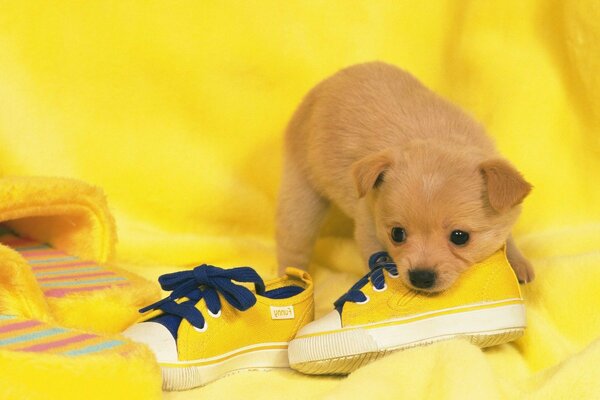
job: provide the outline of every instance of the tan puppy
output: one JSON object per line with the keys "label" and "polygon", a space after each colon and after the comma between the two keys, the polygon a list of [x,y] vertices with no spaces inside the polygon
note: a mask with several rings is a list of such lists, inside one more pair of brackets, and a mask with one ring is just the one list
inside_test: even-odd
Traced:
{"label": "tan puppy", "polygon": [[521,203],[532,188],[511,164],[500,156],[481,125],[457,107],[433,93],[408,73],[391,65],[375,62],[352,66],[323,81],[310,91],[289,123],[286,135],[284,170],[277,217],[278,260],[280,268],[288,266],[307,267],[315,240],[329,202],[334,203],[355,221],[355,238],[365,258],[378,251],[385,250],[392,256],[405,283],[420,290],[439,291],[448,288],[462,272],[474,263],[485,259],[508,242],[508,257],[521,282],[530,282],[534,276],[532,267],[515,246],[509,232],[520,213]]}

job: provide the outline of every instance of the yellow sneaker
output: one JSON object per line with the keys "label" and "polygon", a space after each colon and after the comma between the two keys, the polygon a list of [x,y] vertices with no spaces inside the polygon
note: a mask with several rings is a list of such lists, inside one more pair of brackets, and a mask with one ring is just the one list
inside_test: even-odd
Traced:
{"label": "yellow sneaker", "polygon": [[495,345],[514,340],[523,334],[525,327],[525,310],[517,279],[506,258],[504,250],[500,250],[484,261],[474,265],[448,290],[435,294],[414,291],[406,287],[398,277],[396,266],[384,252],[374,254],[369,261],[371,271],[335,303],[335,310],[302,328],[289,346],[289,360],[292,368],[307,374],[346,374],[392,351],[457,337],[464,337],[482,347]]}
{"label": "yellow sneaker", "polygon": [[[289,367],[287,351],[288,343],[301,327],[313,319],[314,309],[312,280],[306,272],[293,268],[286,269],[286,276],[265,283],[251,267],[225,269],[203,265],[192,270],[163,275],[159,279],[162,288],[172,292],[168,297],[139,311],[154,310],[124,333],[129,339],[147,344],[155,354],[163,373],[163,390],[181,390],[203,385],[228,374],[242,370]],[[253,284],[253,289],[238,283]]]}

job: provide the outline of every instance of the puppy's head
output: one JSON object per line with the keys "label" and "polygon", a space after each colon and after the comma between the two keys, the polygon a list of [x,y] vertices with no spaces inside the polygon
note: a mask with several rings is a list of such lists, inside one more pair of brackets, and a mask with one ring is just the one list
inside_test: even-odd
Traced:
{"label": "puppy's head", "polygon": [[458,276],[471,265],[488,257],[504,244],[520,212],[520,204],[530,191],[531,186],[512,165],[502,158],[485,159],[474,149],[440,147],[433,144],[423,142],[399,149],[390,149],[368,156],[354,164],[353,173],[359,197],[368,196],[367,200],[374,216],[377,236],[397,264],[399,273],[406,284],[415,289],[434,292],[443,290],[451,286]]}

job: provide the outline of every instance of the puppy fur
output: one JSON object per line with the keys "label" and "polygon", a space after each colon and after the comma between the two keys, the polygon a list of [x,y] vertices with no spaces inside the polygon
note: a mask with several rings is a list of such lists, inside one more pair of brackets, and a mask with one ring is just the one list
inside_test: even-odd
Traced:
{"label": "puppy fur", "polygon": [[[509,162],[501,157],[482,126],[459,108],[435,94],[407,72],[386,63],[374,62],[349,67],[322,81],[308,93],[292,118],[286,131],[284,166],[277,216],[277,246],[279,267],[293,266],[307,268],[315,241],[328,205],[332,202],[355,221],[355,238],[365,260],[374,252],[385,250],[392,256],[405,283],[411,287],[410,271],[424,269],[435,272],[436,280],[428,292],[447,289],[465,269],[489,256],[507,243],[508,258],[520,281],[529,282],[535,277],[531,265],[519,251],[510,236],[510,230],[521,212],[521,203],[532,187]],[[462,246],[448,240],[453,230],[467,231],[470,240]],[[393,227],[403,228],[407,238],[399,244],[390,238]]]}

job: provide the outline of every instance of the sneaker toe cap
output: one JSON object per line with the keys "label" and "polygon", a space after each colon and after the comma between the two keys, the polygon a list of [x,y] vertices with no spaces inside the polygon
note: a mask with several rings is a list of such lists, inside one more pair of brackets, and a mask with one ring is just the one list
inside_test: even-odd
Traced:
{"label": "sneaker toe cap", "polygon": [[175,338],[174,338],[166,327],[156,322],[142,322],[132,326],[122,333],[123,335],[133,341],[147,345],[155,355],[159,362],[174,362],[178,361],[177,347]]}
{"label": "sneaker toe cap", "polygon": [[333,310],[321,318],[314,321],[306,325],[298,331],[297,337],[322,332],[337,330],[342,328],[341,317],[337,310]]}

